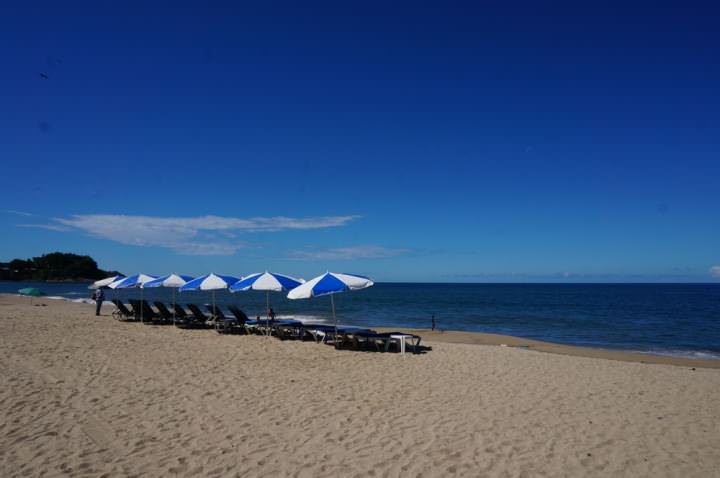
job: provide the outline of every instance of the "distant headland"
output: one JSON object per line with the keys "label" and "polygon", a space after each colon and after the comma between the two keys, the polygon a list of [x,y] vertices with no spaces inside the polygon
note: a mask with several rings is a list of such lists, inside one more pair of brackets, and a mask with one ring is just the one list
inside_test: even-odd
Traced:
{"label": "distant headland", "polygon": [[70,253],[54,252],[27,259],[14,259],[9,262],[0,262],[0,280],[23,281],[43,281],[52,282],[75,281],[92,281],[118,273],[114,271],[106,271],[99,269],[95,260],[89,256]]}

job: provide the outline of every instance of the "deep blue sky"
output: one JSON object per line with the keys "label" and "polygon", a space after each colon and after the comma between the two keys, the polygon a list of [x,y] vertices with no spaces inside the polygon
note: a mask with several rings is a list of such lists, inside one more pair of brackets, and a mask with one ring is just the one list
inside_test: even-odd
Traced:
{"label": "deep blue sky", "polygon": [[266,268],[309,278],[327,269],[368,274],[379,280],[444,281],[718,281],[720,267],[720,9],[708,5],[602,6],[472,2],[421,6],[337,2],[300,7],[273,2],[217,7],[94,2],[76,6],[28,3],[0,7],[0,40],[3,64],[0,77],[0,148],[1,168],[0,261],[58,250],[90,254],[104,267],[123,271],[245,274]]}

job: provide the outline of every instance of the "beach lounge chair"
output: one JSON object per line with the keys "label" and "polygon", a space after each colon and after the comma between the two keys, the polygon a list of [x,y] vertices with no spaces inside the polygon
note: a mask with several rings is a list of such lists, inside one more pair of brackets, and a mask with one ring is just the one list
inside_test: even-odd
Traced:
{"label": "beach lounge chair", "polygon": [[348,348],[356,350],[366,350],[368,344],[367,337],[377,333],[374,330],[357,327],[340,327],[339,326],[336,339],[334,336],[334,330],[329,335],[333,342],[337,342],[336,344],[338,348]]}
{"label": "beach lounge chair", "polygon": [[217,332],[222,334],[239,333],[245,332],[244,324],[246,319],[246,315],[243,319],[244,313],[232,305],[227,308],[233,312],[233,316],[226,316],[219,307],[210,305],[205,305],[211,314],[211,319],[207,322],[213,326]]}
{"label": "beach lounge chair", "polygon": [[190,310],[191,314],[189,317],[189,322],[188,326],[207,327],[207,322],[210,318],[202,312],[198,306],[194,304],[186,304],[187,308]]}
{"label": "beach lounge chair", "polygon": [[175,314],[176,320],[181,318],[185,318],[189,315],[188,314],[184,308],[179,304],[177,303],[173,305],[173,310]]}
{"label": "beach lounge chair", "polygon": [[132,320],[136,321],[140,321],[141,315],[141,305],[139,300],[135,299],[129,299],[128,301],[132,308],[133,316]]}
{"label": "beach lounge chair", "polygon": [[272,322],[271,321],[272,333],[282,340],[301,340],[305,334],[304,325],[302,322],[295,320],[276,320]]}
{"label": "beach lounge chair", "polygon": [[304,328],[306,333],[310,335],[315,341],[317,343],[324,343],[329,333],[334,333],[335,327],[321,324],[305,324]]}
{"label": "beach lounge chair", "polygon": [[211,304],[205,304],[205,308],[207,309],[209,316],[207,321],[207,325],[211,327],[217,328],[218,323],[221,329],[224,327],[225,315],[219,306]]}
{"label": "beach lounge chair", "polygon": [[233,315],[237,320],[243,324],[249,320],[250,320],[246,314],[240,309],[236,306],[234,305],[230,305],[229,304],[228,309]]}
{"label": "beach lounge chair", "polygon": [[150,325],[151,324],[156,324],[161,317],[159,313],[154,310],[147,301],[143,300],[142,301],[138,301],[142,310],[142,319],[143,323]]}
{"label": "beach lounge chair", "polygon": [[205,320],[200,321],[196,319],[195,314],[188,314],[188,313],[183,306],[179,304],[174,304],[173,309],[175,312],[175,326],[186,329],[193,327],[197,327],[201,328],[205,327]]}
{"label": "beach lounge chair", "polygon": [[392,347],[396,348],[396,352],[404,353],[408,344],[411,348],[413,353],[417,353],[421,342],[421,337],[417,335],[398,331],[394,332],[378,333],[366,336],[369,345],[374,345],[376,349],[380,351],[389,352]]}
{"label": "beach lounge chair", "polygon": [[130,320],[135,317],[134,311],[128,309],[126,305],[117,299],[112,299],[111,302],[117,307],[112,313],[112,317],[118,320]]}
{"label": "beach lounge chair", "polygon": [[246,324],[249,320],[245,313],[235,305],[230,305],[226,308],[232,313],[233,317],[225,317],[222,323],[216,321],[216,330],[220,333],[249,333]]}
{"label": "beach lounge chair", "polygon": [[331,342],[335,344],[339,347],[350,344],[354,345],[356,342],[351,337],[356,334],[364,334],[376,333],[372,330],[358,327],[346,326],[337,326],[337,338],[336,335],[336,329],[334,326],[321,324],[305,324],[304,330],[314,338],[317,343],[327,343]]}
{"label": "beach lounge chair", "polygon": [[262,331],[261,327],[264,327],[264,321],[261,321],[253,319],[249,319],[244,322],[244,327],[247,334],[260,334]]}
{"label": "beach lounge chair", "polygon": [[164,323],[173,323],[175,318],[172,312],[168,309],[164,303],[159,301],[155,301],[154,304],[160,317],[160,320]]}

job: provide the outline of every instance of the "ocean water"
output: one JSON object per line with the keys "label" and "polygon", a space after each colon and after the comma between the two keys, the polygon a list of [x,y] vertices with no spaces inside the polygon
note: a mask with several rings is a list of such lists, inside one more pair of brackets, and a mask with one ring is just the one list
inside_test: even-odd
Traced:
{"label": "ocean water", "polygon": [[[636,351],[657,354],[720,359],[720,284],[414,284],[380,283],[369,289],[334,295],[339,323],[371,327],[416,328],[429,328],[433,314],[440,329],[497,333],[566,344]],[[292,317],[302,320],[331,321],[329,296],[307,300],[289,301],[280,293],[270,293],[270,301],[279,317]],[[46,284],[37,283],[0,282],[0,292],[14,292],[23,287],[39,287],[50,295],[74,300],[90,298],[87,284],[69,283]],[[251,317],[264,313],[265,292],[236,292],[218,291],[215,298],[218,304],[235,303]],[[185,292],[177,295],[179,303],[211,303],[212,295],[208,292]],[[171,302],[173,293],[168,289],[147,289],[143,291],[145,299]],[[118,290],[116,295],[124,300],[140,297],[140,290]],[[114,297],[115,291],[106,291],[108,299]]]}

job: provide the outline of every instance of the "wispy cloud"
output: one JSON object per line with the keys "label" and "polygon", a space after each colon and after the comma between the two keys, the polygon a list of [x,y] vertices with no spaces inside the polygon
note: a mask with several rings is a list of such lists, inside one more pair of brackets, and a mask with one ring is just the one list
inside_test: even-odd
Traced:
{"label": "wispy cloud", "polygon": [[271,217],[240,218],[213,216],[162,218],[164,217],[94,214],[92,215],[75,215],[64,218],[54,218],[50,224],[26,224],[22,227],[35,227],[58,231],[81,231],[95,237],[109,240],[128,245],[165,247],[184,255],[231,255],[241,248],[247,247],[247,243],[236,239],[236,233],[273,232],[292,230],[310,230],[343,226],[358,217],[352,215],[303,218],[296,218],[281,216]]}
{"label": "wispy cloud", "polygon": [[18,227],[33,228],[44,229],[52,231],[61,232],[67,232],[72,230],[71,228],[60,224],[54,224],[17,224]]}
{"label": "wispy cloud", "polygon": [[27,212],[15,210],[6,210],[3,212],[10,214],[16,215],[18,216],[29,217],[34,216],[34,214]]}
{"label": "wispy cloud", "polygon": [[360,245],[358,246],[335,248],[317,251],[305,250],[298,250],[291,252],[290,257],[297,260],[341,260],[364,259],[376,259],[393,257],[411,252],[411,249],[395,248],[391,248],[375,245]]}
{"label": "wispy cloud", "polygon": [[720,265],[716,265],[716,266],[711,267],[709,271],[712,277],[720,278]]}

